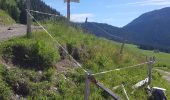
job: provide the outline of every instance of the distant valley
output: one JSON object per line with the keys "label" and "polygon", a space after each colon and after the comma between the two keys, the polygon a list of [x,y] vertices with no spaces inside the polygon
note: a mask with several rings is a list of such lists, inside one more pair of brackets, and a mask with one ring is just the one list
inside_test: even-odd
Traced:
{"label": "distant valley", "polygon": [[[161,51],[166,52],[170,52],[170,7],[168,7],[158,10],[156,10],[142,14],[142,15],[135,19],[133,21],[121,28],[120,28],[113,26],[107,24],[90,22],[84,23],[81,24],[82,28],[89,32],[98,36],[103,37],[114,40],[119,40],[119,39],[110,35],[106,34],[106,32],[107,32],[115,36],[117,36],[125,39],[131,43],[135,44],[140,45],[140,48],[145,49],[151,50],[158,49]],[[104,30],[101,30],[102,29]]]}

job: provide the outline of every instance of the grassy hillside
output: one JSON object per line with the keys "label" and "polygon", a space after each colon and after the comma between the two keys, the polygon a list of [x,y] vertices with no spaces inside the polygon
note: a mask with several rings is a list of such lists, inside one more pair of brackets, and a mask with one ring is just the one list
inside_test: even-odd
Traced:
{"label": "grassy hillside", "polygon": [[[85,74],[80,67],[73,70],[75,64],[68,64],[69,57],[64,56],[61,50],[57,45],[56,40],[64,46],[73,57],[83,65],[83,67],[93,73],[104,71],[112,69],[120,68],[140,63],[145,62],[145,57],[138,52],[132,51],[126,48],[123,55],[119,54],[120,45],[111,41],[102,38],[98,38],[92,35],[86,34],[80,29],[74,28],[67,24],[60,22],[55,22],[57,23],[44,24],[45,26],[54,38],[53,40],[43,31],[39,31],[33,32],[33,35],[31,39],[27,39],[23,37],[13,39],[1,43],[0,50],[1,56],[1,60],[7,62],[9,66],[8,67],[0,66],[0,83],[2,87],[0,87],[0,91],[3,91],[0,95],[0,99],[18,98],[17,97],[18,94],[21,98],[33,99],[35,100],[40,99],[75,100],[83,100],[84,96],[84,88]],[[139,89],[133,94],[131,94],[133,85],[147,77],[147,66],[142,66],[138,68],[132,68],[125,70],[117,71],[106,74],[95,76],[97,80],[104,84],[107,87],[111,89],[115,86],[122,84],[122,82],[126,83],[125,87],[129,96],[133,100],[143,100],[147,98],[147,94],[143,87]],[[92,100],[103,100],[105,99],[110,100],[111,98],[101,90],[91,83],[90,98]],[[162,79],[160,74],[156,72],[153,72],[153,81],[151,86],[156,86],[164,88],[170,90],[170,86],[166,81]],[[125,94],[124,96],[123,91],[120,87],[118,90],[112,90],[115,92],[122,98],[125,99]],[[66,81],[61,72],[61,70],[56,70],[59,66],[65,69],[70,69],[64,74],[67,78]],[[168,99],[170,99],[170,91],[167,92]]]}
{"label": "grassy hillside", "polygon": [[15,22],[5,11],[1,10],[0,11],[0,25],[7,25],[15,23]]}

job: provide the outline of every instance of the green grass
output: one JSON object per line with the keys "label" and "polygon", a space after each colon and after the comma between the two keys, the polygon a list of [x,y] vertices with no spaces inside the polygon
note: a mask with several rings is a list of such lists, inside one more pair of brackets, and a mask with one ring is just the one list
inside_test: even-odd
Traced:
{"label": "green grass", "polygon": [[0,11],[0,25],[9,25],[15,23],[15,22],[5,11],[1,10]]}
{"label": "green grass", "polygon": [[136,52],[140,53],[140,55],[146,56],[150,57],[148,56],[155,56],[156,58],[156,63],[155,67],[160,67],[162,69],[169,70],[170,72],[170,62],[169,64],[170,60],[170,54],[168,53],[158,52],[160,53],[155,53],[154,51],[144,50],[137,48],[137,46],[129,44],[127,44],[126,47],[128,49],[132,51],[132,52]]}
{"label": "green grass", "polygon": [[[44,25],[54,38],[54,40],[49,37],[46,33],[42,31],[38,31],[34,32],[32,37],[29,41],[38,41],[40,40],[45,42],[49,42],[55,46],[49,48],[49,50],[54,49],[58,50],[56,41],[58,41],[62,46],[67,48],[68,52],[78,61],[82,64],[85,69],[93,73],[95,73],[112,69],[120,68],[144,62],[146,62],[145,55],[134,47],[127,46],[124,51],[123,55],[119,54],[119,52],[121,45],[118,43],[107,40],[102,38],[98,38],[92,35],[84,33],[80,28],[74,28],[67,24],[60,22],[55,23],[45,24]],[[46,70],[42,71],[42,74],[39,74],[39,72],[32,69],[21,68],[15,67],[17,68],[10,69],[2,68],[6,71],[1,74],[2,80],[5,84],[7,84],[12,91],[12,93],[20,93],[20,89],[24,89],[27,91],[25,97],[28,99],[57,99],[61,100],[65,99],[70,100],[84,100],[85,74],[80,67],[74,71],[69,71],[67,75],[68,80],[64,80],[62,75],[57,73],[56,67],[51,67]],[[105,74],[95,76],[98,81],[102,83],[111,90],[115,86],[120,85],[123,81],[126,85],[125,87],[131,100],[143,100],[147,98],[146,90],[144,90],[145,86],[139,89],[133,94],[131,94],[133,85],[147,77],[147,66],[142,66],[138,68],[132,68],[125,70],[117,71]],[[102,100],[106,99],[109,100],[112,98],[106,94],[98,88],[93,84],[91,84],[90,97],[91,100]],[[168,90],[170,90],[170,86],[162,77],[159,73],[153,72],[152,77],[153,75],[153,80],[151,86],[155,86],[165,88]],[[25,37],[20,37],[20,38],[7,41],[1,43],[1,51],[5,50],[2,45],[5,45],[9,43],[16,44],[16,41],[23,42],[20,40],[26,40]],[[123,92],[121,88],[113,91],[116,93],[122,98],[125,99],[125,94],[124,96]],[[17,83],[20,83],[20,87],[17,91],[15,88]],[[168,99],[170,99],[170,91],[167,92]],[[52,90],[53,86],[57,88],[57,90]],[[2,51],[0,55],[3,55]],[[22,91],[20,95],[23,95]]]}

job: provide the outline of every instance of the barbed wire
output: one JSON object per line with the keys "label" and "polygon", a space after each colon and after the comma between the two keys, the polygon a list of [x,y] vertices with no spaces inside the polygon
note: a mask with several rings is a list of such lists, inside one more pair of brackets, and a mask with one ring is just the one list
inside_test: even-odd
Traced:
{"label": "barbed wire", "polygon": [[[60,15],[53,14],[49,13],[41,12],[41,11],[29,10],[31,12],[37,13],[45,15],[54,16],[59,17]],[[26,11],[28,11],[27,8]]]}
{"label": "barbed wire", "polygon": [[146,62],[134,65],[126,67],[115,69],[101,72],[93,74],[90,75],[94,75],[93,76],[107,73],[111,72],[116,71],[127,69],[140,66],[143,65],[148,64],[152,62],[155,62],[153,61],[148,61],[150,62]]}

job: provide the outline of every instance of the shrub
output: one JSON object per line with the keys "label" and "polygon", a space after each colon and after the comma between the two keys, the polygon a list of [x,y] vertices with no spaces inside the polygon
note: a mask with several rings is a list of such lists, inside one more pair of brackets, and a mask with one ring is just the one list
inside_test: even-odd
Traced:
{"label": "shrub", "polygon": [[51,68],[48,69],[48,70],[44,72],[44,78],[43,76],[44,80],[50,81],[51,82],[52,81],[52,77],[55,72],[55,69]]}
{"label": "shrub", "polygon": [[3,79],[2,75],[4,70],[5,70],[3,66],[0,65],[0,100],[9,100],[10,99],[12,95],[12,91],[11,91],[9,86],[7,84]]}
{"label": "shrub", "polygon": [[23,39],[15,41],[13,42],[15,43],[10,43],[6,44],[6,45],[3,50],[3,57],[6,61],[7,60],[11,59],[13,64],[27,68],[33,68],[37,70],[41,70],[45,69],[54,65],[57,60],[59,60],[59,54],[54,45],[50,43],[39,40],[35,42],[33,42],[29,40],[25,40],[21,41]]}
{"label": "shrub", "polygon": [[9,100],[11,98],[12,92],[5,82],[0,79],[0,100]]}
{"label": "shrub", "polygon": [[2,75],[5,69],[4,67],[0,65],[0,100],[8,100],[12,97],[10,97],[12,94],[12,92],[8,86],[4,81]]}

